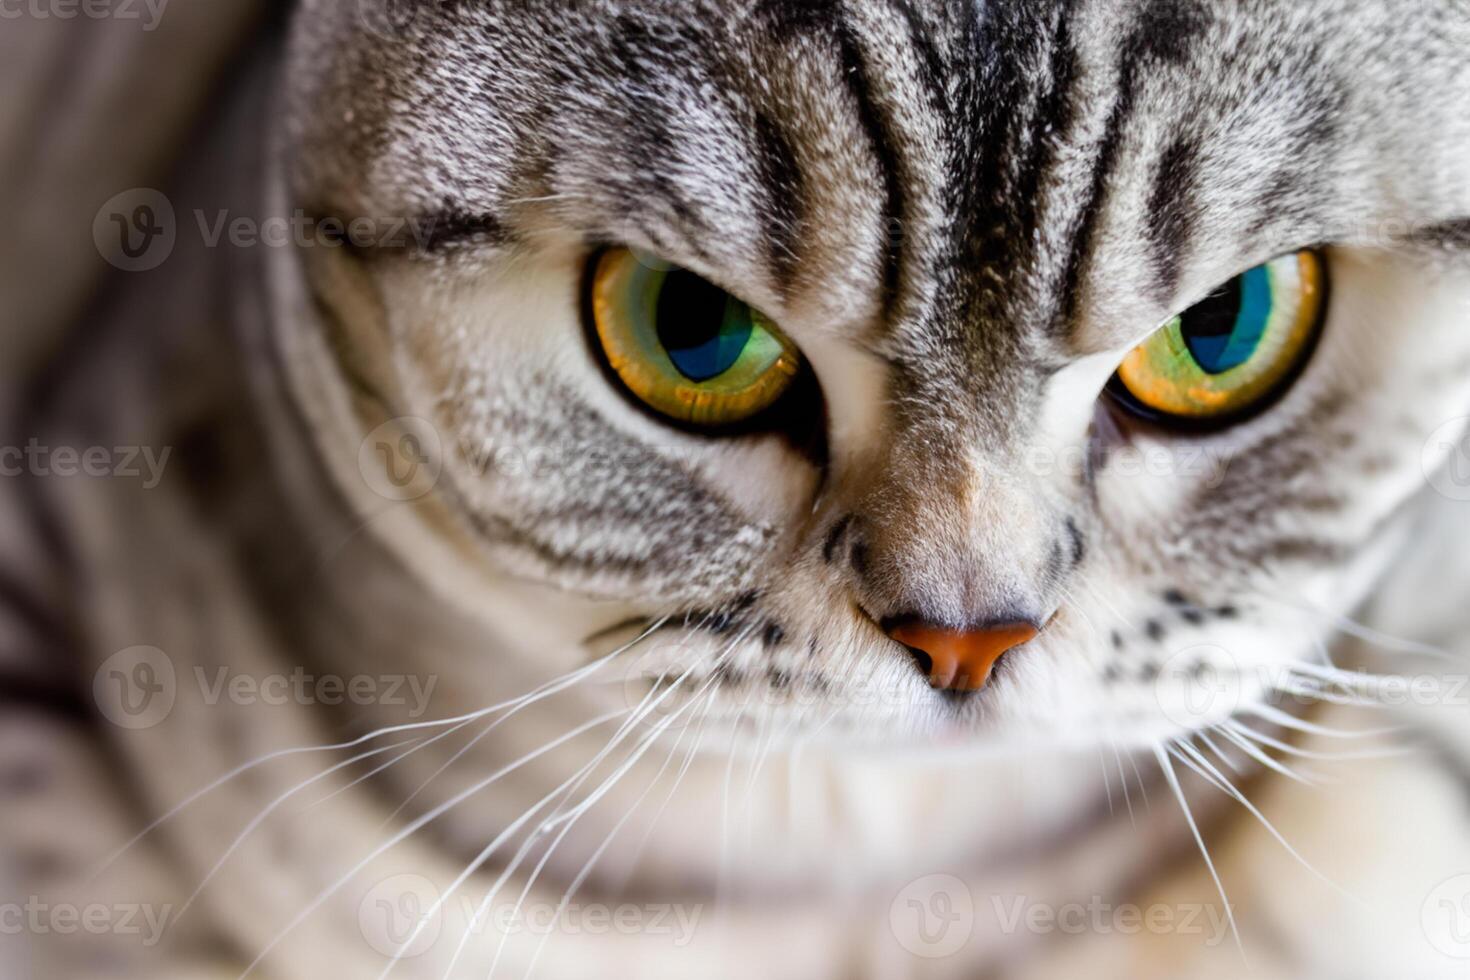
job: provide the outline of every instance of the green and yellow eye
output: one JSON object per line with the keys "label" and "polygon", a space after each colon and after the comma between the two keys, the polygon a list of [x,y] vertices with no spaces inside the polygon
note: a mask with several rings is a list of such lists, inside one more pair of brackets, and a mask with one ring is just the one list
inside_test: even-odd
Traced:
{"label": "green and yellow eye", "polygon": [[597,338],[610,368],[637,399],[677,423],[716,430],[748,422],[774,406],[798,379],[803,360],[795,347],[766,315],[695,274],[623,248],[608,249],[597,258],[591,281],[591,312]]}
{"label": "green and yellow eye", "polygon": [[1267,405],[1293,381],[1312,351],[1325,316],[1328,281],[1325,263],[1320,253],[1307,250],[1274,260],[1236,277],[1200,303],[1176,317],[1129,354],[1116,375],[1114,387],[1124,404],[1145,416],[1191,424],[1223,424],[1243,417]]}

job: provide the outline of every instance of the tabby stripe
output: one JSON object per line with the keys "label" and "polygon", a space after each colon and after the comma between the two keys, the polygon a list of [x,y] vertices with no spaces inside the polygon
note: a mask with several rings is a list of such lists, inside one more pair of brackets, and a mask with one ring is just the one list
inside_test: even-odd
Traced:
{"label": "tabby stripe", "polygon": [[1028,231],[1038,226],[1037,216],[1042,180],[1054,168],[1057,142],[1072,130],[1075,114],[1075,89],[1079,68],[1070,33],[1070,21],[1075,0],[1068,0],[1060,8],[1053,38],[1048,72],[1049,87],[1031,127],[1038,135],[1032,145],[1030,154],[1021,174],[1016,199],[1019,215],[1016,239],[1029,243],[1033,258],[1039,243]]}
{"label": "tabby stripe", "polygon": [[768,261],[782,297],[789,297],[794,291],[797,277],[805,209],[804,183],[791,142],[784,131],[764,112],[758,112],[755,121],[756,159],[760,169],[764,194],[759,209],[766,232]]}
{"label": "tabby stripe", "polygon": [[874,81],[844,8],[838,7],[834,15],[843,78],[857,109],[859,121],[872,148],[885,191],[881,234],[884,246],[883,293],[884,318],[888,320],[898,299],[902,282],[904,222],[907,213],[904,195],[901,164],[888,125],[873,98]]}
{"label": "tabby stripe", "polygon": [[[623,206],[629,215],[636,215],[646,210],[650,199],[663,200],[681,226],[685,247],[703,262],[712,263],[711,257],[701,245],[701,239],[714,236],[713,229],[683,195],[665,167],[667,162],[676,159],[676,143],[664,123],[664,115],[657,111],[646,111],[646,107],[636,107],[624,120],[628,130],[623,149],[630,162],[632,173],[643,178],[637,183],[621,183]],[[661,52],[661,47],[635,19],[625,14],[618,19],[613,45],[620,69],[628,79],[643,77],[646,73],[639,59],[640,54],[651,58]],[[640,224],[640,230],[665,253],[670,252],[669,246],[651,235],[649,228]]]}
{"label": "tabby stripe", "polygon": [[[1019,60],[1006,56],[1006,47],[1018,38],[1040,34],[1035,22],[1016,23],[1007,19],[1013,16],[1030,17],[1029,8],[989,8],[986,22],[971,21],[966,27],[974,33],[964,44],[976,60],[977,70],[968,74],[962,96],[966,117],[957,127],[964,138],[956,143],[951,176],[962,188],[955,211],[969,222],[964,250],[968,267],[977,270],[1008,266],[1007,251],[1017,239],[1013,209],[1019,202],[1015,198],[1008,171],[1009,157],[1021,127],[1020,112],[1025,100],[1025,85]],[[995,214],[1007,215],[1004,227],[996,228]]]}
{"label": "tabby stripe", "polygon": [[20,709],[38,710],[47,714],[81,722],[93,721],[97,716],[94,703],[71,683],[49,683],[30,676],[6,671],[0,678],[0,710],[13,711]]}
{"label": "tabby stripe", "polygon": [[1463,217],[1416,230],[1410,234],[1411,241],[1424,242],[1436,247],[1459,251],[1470,251],[1470,217]]}
{"label": "tabby stripe", "polygon": [[1159,283],[1156,298],[1165,304],[1173,298],[1178,288],[1184,258],[1190,242],[1191,223],[1190,219],[1197,190],[1199,148],[1188,137],[1180,137],[1169,146],[1159,163],[1147,207],[1148,219],[1146,230],[1150,237],[1150,254]]}
{"label": "tabby stripe", "polygon": [[951,112],[949,91],[944,81],[946,74],[945,66],[930,36],[930,32],[908,0],[891,0],[890,5],[898,14],[903,21],[907,30],[910,44],[921,60],[920,80],[927,92],[932,109],[942,118],[948,118]]}
{"label": "tabby stripe", "polygon": [[[1121,147],[1122,134],[1135,109],[1142,69],[1148,63],[1177,63],[1189,58],[1193,38],[1204,32],[1207,16],[1204,8],[1186,0],[1153,0],[1135,24],[1119,56],[1119,96],[1109,117],[1095,168],[1087,205],[1074,236],[1065,279],[1065,325],[1073,322],[1082,299],[1080,288],[1088,261],[1095,250],[1098,225]],[[1176,166],[1186,166],[1182,159]]]}

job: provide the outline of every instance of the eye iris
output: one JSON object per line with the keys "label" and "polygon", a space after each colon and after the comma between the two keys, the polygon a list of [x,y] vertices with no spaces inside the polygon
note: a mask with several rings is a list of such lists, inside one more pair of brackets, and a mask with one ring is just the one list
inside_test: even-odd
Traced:
{"label": "eye iris", "polygon": [[1272,315],[1272,294],[1269,274],[1265,267],[1258,267],[1231,281],[1204,301],[1180,317],[1180,333],[1194,360],[1208,375],[1221,375],[1248,362],[1259,347]]}
{"label": "eye iris", "polygon": [[1173,319],[1125,357],[1112,387],[1125,407],[1156,420],[1222,425],[1259,409],[1290,384],[1312,350],[1327,309],[1328,269],[1319,252],[1307,250],[1279,258],[1240,275],[1198,304]]}
{"label": "eye iris", "polygon": [[753,420],[775,406],[798,381],[803,363],[799,351],[774,323],[756,309],[695,274],[621,247],[603,251],[594,261],[589,286],[590,325],[605,363],[628,393],[648,407],[673,421],[703,429],[724,430]]}
{"label": "eye iris", "polygon": [[688,272],[677,270],[668,275],[662,287],[657,308],[657,336],[674,366],[685,378],[697,383],[720,377],[736,365],[749,344],[755,325],[750,308],[714,285]]}

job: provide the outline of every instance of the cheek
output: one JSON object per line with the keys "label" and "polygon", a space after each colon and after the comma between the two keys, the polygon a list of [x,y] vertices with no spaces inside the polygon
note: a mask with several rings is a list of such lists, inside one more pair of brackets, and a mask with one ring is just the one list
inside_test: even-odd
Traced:
{"label": "cheek", "polygon": [[[775,437],[708,438],[667,427],[634,406],[610,382],[588,346],[578,303],[582,254],[570,252],[544,259],[518,261],[468,275],[407,270],[385,277],[383,291],[390,316],[408,414],[430,418],[441,436],[455,489],[471,509],[513,522],[553,529],[570,514],[560,546],[577,544],[571,538],[614,541],[622,551],[664,555],[669,567],[703,560],[702,581],[745,581],[750,569],[733,567],[733,556],[768,555],[807,514],[820,477],[814,466]],[[642,575],[623,562],[625,593],[637,593]],[[650,597],[667,586],[660,575],[645,581]]]}

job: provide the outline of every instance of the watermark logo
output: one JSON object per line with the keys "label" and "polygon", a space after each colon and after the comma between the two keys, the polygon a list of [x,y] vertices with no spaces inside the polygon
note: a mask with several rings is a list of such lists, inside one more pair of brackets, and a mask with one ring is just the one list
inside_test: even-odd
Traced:
{"label": "watermark logo", "polygon": [[1425,479],[1436,492],[1449,499],[1460,502],[1470,501],[1470,450],[1463,438],[1470,424],[1470,418],[1462,417],[1448,421],[1435,430],[1422,449],[1421,463]]}
{"label": "watermark logo", "polygon": [[171,256],[177,242],[177,224],[174,209],[168,198],[159,191],[147,188],[135,188],[121,193],[108,200],[97,213],[93,227],[94,242],[103,259],[116,268],[128,272],[143,272],[158,268]]}
{"label": "watermark logo", "polygon": [[1435,888],[1424,902],[1421,911],[1421,924],[1424,934],[1432,946],[1444,956],[1459,960],[1470,960],[1470,873],[1450,878]]}
{"label": "watermark logo", "polygon": [[681,949],[694,941],[704,910],[704,905],[620,903],[612,906],[606,903],[495,901],[463,891],[445,895],[432,881],[418,874],[405,873],[382,880],[366,892],[358,906],[358,923],[361,934],[372,949],[387,957],[414,958],[431,951],[447,927],[452,935],[505,937],[514,935],[549,936],[639,935],[665,938]]}
{"label": "watermark logo", "polygon": [[415,417],[401,417],[389,421],[374,429],[361,443],[358,456],[359,470],[368,487],[379,496],[394,502],[407,502],[419,499],[432,492],[442,474],[443,464],[442,442],[435,426],[426,419]]}
{"label": "watermark logo", "polygon": [[108,658],[98,669],[94,676],[93,689],[94,701],[103,715],[112,723],[126,729],[139,730],[151,728],[162,722],[172,710],[177,696],[177,679],[172,661],[162,650],[151,646],[136,646],[121,651]]}
{"label": "watermark logo", "polygon": [[359,904],[358,923],[362,935],[371,948],[384,956],[407,958],[418,957],[429,951],[439,939],[443,925],[439,892],[433,882],[417,874],[401,874],[380,882],[367,892]]}
{"label": "watermark logo", "polygon": [[1202,643],[1179,651],[1162,664],[1155,682],[1155,695],[1162,712],[1170,721],[1184,729],[1194,730],[1234,714],[1242,701],[1243,687],[1242,674],[1233,655],[1222,647]]}
{"label": "watermark logo", "polygon": [[970,941],[975,925],[975,911],[973,895],[965,883],[953,875],[933,874],[912,882],[896,895],[890,906],[890,929],[902,948],[914,956],[929,959],[946,958],[958,952]]}

